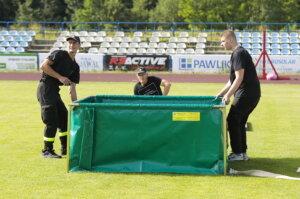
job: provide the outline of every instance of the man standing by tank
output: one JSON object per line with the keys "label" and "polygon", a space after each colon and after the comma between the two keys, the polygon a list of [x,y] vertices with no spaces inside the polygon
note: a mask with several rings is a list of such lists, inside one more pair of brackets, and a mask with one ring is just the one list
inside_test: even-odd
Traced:
{"label": "man standing by tank", "polygon": [[246,130],[245,126],[249,117],[250,113],[254,110],[258,103],[261,95],[260,84],[252,58],[248,52],[248,51],[238,44],[234,32],[230,30],[223,31],[221,38],[221,45],[227,50],[233,50],[230,61],[231,65],[230,72],[230,78],[225,86],[217,95],[217,97],[223,97],[224,104],[229,104],[231,96],[234,95],[234,99],[231,106],[227,117],[227,121],[228,129],[230,136],[230,141],[232,152],[228,157],[229,161],[236,161],[249,160],[249,157],[246,152],[247,148],[246,139]]}
{"label": "man standing by tank", "polygon": [[41,107],[41,114],[42,120],[45,125],[44,132],[44,148],[42,151],[42,157],[47,158],[60,158],[62,157],[54,152],[53,145],[57,129],[60,131],[61,150],[61,155],[67,155],[67,134],[68,116],[68,112],[59,94],[60,86],[69,86],[69,93],[72,101],[77,100],[76,83],[79,83],[80,75],[80,70],[79,66],[75,60],[75,56],[80,47],[80,38],[76,36],[67,37],[67,51],[61,50],[53,51],[43,62],[40,67],[43,72],[37,91],[37,97]]}

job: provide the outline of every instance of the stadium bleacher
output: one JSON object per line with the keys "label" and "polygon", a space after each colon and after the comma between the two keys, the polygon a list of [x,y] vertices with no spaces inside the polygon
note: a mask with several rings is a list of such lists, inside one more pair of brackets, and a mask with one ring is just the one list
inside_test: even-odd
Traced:
{"label": "stadium bleacher", "polygon": [[3,53],[22,53],[26,52],[26,49],[30,46],[30,42],[32,42],[36,34],[35,31],[22,31],[12,30],[8,31],[6,30],[1,30],[0,33],[0,52]]}
{"label": "stadium bleacher", "polygon": [[[299,34],[295,32],[270,32],[272,33],[267,32],[266,35],[266,50],[268,54],[273,55],[295,55],[299,52],[296,51],[299,47]],[[263,40],[262,38],[262,34],[258,32],[251,33],[245,32],[236,32],[237,39],[241,44],[243,46],[252,54],[260,54],[262,50],[262,44]],[[292,50],[296,49],[295,51]]]}
{"label": "stadium bleacher", "polygon": [[76,32],[62,31],[55,42],[50,50],[51,51],[58,48],[60,49],[66,46],[66,37],[72,35],[77,35],[81,37],[82,45],[81,45],[83,52],[94,53],[117,55],[126,54],[203,54],[206,46],[207,38],[207,33],[199,33],[196,37],[190,36],[188,32],[179,32],[177,36],[172,35],[168,32],[154,32],[151,34],[146,36],[143,32],[139,31],[130,33],[119,31],[112,33],[102,31],[96,32],[90,32],[84,31]]}
{"label": "stadium bleacher", "polygon": [[[113,32],[99,31],[61,31],[58,35],[56,41],[53,42],[48,52],[59,49],[66,49],[66,38],[71,35],[77,35],[81,37],[82,43],[80,52],[83,52],[97,54],[109,54],[113,55],[132,54],[200,54],[210,53],[212,52],[206,49],[211,48],[213,42],[216,46],[220,46],[217,41],[208,41],[208,34],[204,32],[197,33],[185,32],[176,32],[176,34],[169,32],[160,32],[158,31],[150,33],[140,31],[132,32],[127,32],[117,31]],[[266,32],[266,46],[267,52],[271,55],[298,55],[300,50],[300,40],[298,32]],[[35,39],[36,31],[12,30],[0,30],[0,53],[18,53],[27,52]],[[263,40],[261,32],[244,32],[235,32],[239,43],[247,49],[251,54],[256,55],[261,53],[263,46],[262,44]]]}

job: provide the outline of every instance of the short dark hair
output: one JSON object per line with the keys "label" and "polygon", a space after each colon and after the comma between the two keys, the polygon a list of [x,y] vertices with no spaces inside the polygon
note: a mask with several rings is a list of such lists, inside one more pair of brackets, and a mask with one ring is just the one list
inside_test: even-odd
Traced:
{"label": "short dark hair", "polygon": [[225,30],[222,34],[221,36],[227,38],[231,37],[232,38],[235,40],[236,40],[236,36],[234,32],[235,31],[229,30]]}

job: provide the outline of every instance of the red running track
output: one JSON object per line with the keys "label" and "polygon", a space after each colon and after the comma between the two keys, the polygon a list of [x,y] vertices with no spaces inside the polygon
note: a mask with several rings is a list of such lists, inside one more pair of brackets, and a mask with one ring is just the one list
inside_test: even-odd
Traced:
{"label": "red running track", "polygon": [[[152,72],[150,75],[154,75],[167,80],[171,82],[186,83],[223,83],[225,84],[228,80],[229,76],[228,74],[224,75],[214,74],[161,74]],[[81,81],[87,81],[94,82],[92,81],[105,82],[132,82],[136,81],[135,73],[81,73]],[[0,72],[0,80],[5,81],[38,81],[42,74],[35,72]],[[300,84],[300,75],[291,75],[289,80],[260,80],[261,83],[266,84],[264,83],[279,84]]]}

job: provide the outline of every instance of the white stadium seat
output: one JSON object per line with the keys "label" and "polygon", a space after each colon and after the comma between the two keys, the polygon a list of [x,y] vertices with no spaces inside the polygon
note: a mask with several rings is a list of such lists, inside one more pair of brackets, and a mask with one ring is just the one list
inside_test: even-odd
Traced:
{"label": "white stadium seat", "polygon": [[89,47],[88,53],[94,54],[98,54],[99,52],[98,48],[92,47],[90,49]]}
{"label": "white stadium seat", "polygon": [[170,38],[169,39],[169,43],[174,43],[178,42],[178,38],[176,37],[172,37]]}

